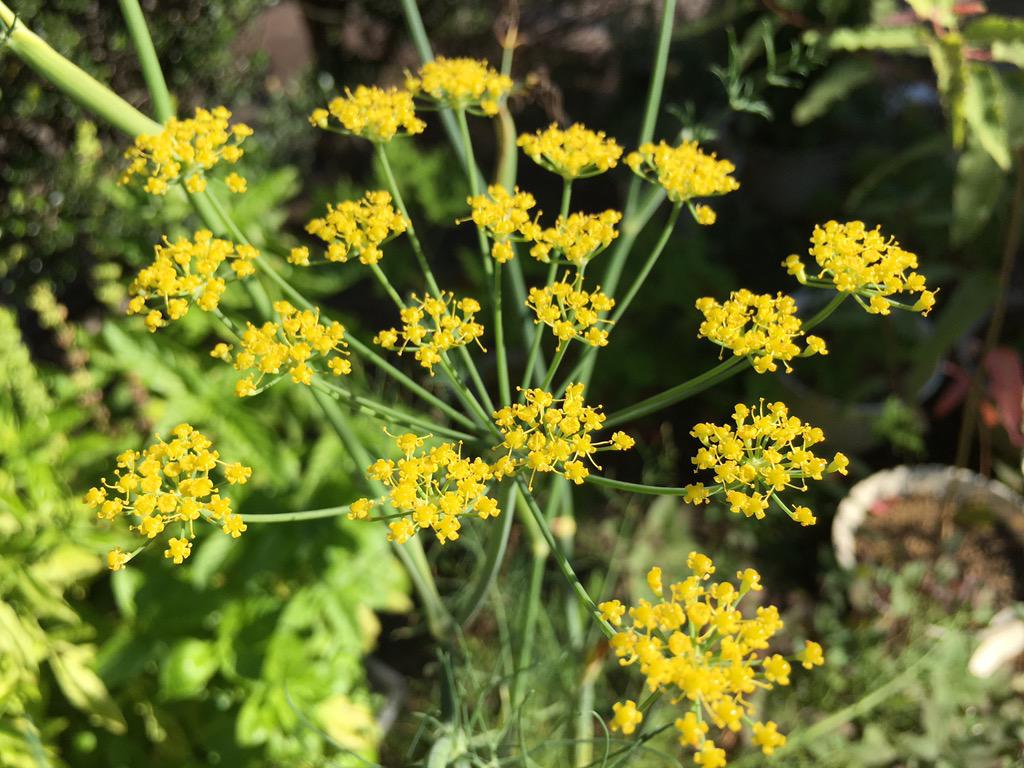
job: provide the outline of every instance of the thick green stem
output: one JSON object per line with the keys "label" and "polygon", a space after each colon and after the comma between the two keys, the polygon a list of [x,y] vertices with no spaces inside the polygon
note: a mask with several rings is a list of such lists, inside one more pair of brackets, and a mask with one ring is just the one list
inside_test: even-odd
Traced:
{"label": "thick green stem", "polygon": [[161,67],[138,0],[119,0],[121,11],[130,37],[134,46],[156,117],[161,123],[165,123],[174,116],[171,98]]}
{"label": "thick green stem", "polygon": [[79,104],[117,128],[132,136],[161,133],[162,126],[144,115],[107,87],[57,52],[44,41],[27,28],[4,3],[0,1],[0,23],[5,27],[6,39],[2,44],[45,79],[57,87]]}
{"label": "thick green stem", "polygon": [[541,384],[541,389],[548,391],[556,374],[559,367],[567,352],[569,345],[569,341],[563,341],[560,346],[550,364]]}
{"label": "thick green stem", "polygon": [[605,422],[604,427],[611,427],[662,409],[688,398],[721,382],[742,370],[745,357],[733,356],[699,375],[671,388],[609,415]]}

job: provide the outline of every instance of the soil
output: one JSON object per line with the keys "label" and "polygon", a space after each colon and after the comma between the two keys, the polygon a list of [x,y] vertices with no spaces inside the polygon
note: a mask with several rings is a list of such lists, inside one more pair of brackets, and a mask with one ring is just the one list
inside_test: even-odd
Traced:
{"label": "soil", "polygon": [[982,593],[996,605],[1006,605],[1012,601],[1024,599],[1024,516],[1007,519],[984,507],[953,506],[956,502],[928,497],[908,497],[877,502],[858,531],[856,556],[859,563],[868,563],[895,570],[911,561],[937,562],[941,558],[949,558],[957,565],[957,576],[948,582],[931,584],[937,598],[955,603],[974,602]]}

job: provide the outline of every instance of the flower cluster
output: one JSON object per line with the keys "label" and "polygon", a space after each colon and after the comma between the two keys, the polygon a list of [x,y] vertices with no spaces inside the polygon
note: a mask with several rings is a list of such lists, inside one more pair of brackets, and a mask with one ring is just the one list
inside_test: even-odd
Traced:
{"label": "flower cluster", "polygon": [[492,185],[488,187],[487,193],[469,197],[467,201],[471,208],[471,220],[494,241],[491,251],[492,257],[499,263],[509,262],[514,256],[512,242],[529,239],[528,232],[538,231],[539,227],[531,221],[529,212],[536,204],[535,198],[529,193],[520,191],[517,186],[511,193],[502,185]]}
{"label": "flower cluster", "polygon": [[412,93],[392,87],[385,89],[360,85],[354,92],[346,88],[344,97],[336,97],[328,103],[327,109],[317,108],[310,114],[309,122],[315,127],[329,129],[331,116],[339,123],[343,132],[364,138],[376,143],[390,142],[398,134],[414,135],[423,132],[426,124],[415,115]]}
{"label": "flower cluster", "polygon": [[[656,144],[646,143],[626,157],[625,162],[633,171],[646,180],[664,188],[670,201],[677,204],[688,202],[692,199],[723,195],[739,188],[739,183],[731,175],[736,168],[730,161],[717,159],[716,153],[706,154],[700,149],[696,141],[687,141],[674,148],[663,141]],[[711,223],[711,221],[701,221],[698,215],[698,223]]]}
{"label": "flower cluster", "polygon": [[441,544],[459,538],[462,515],[473,514],[482,519],[500,515],[498,502],[486,495],[493,473],[488,463],[479,458],[470,459],[463,456],[461,443],[445,443],[423,450],[424,438],[411,433],[396,436],[395,442],[403,456],[400,460],[380,459],[367,468],[368,476],[388,488],[387,495],[377,499],[361,498],[350,505],[349,520],[369,519],[374,507],[387,504],[401,516],[389,523],[389,539],[403,544],[422,529],[432,529]]}
{"label": "flower cluster", "polygon": [[[315,373],[322,373],[315,364],[319,360],[326,360],[327,368],[333,376],[348,375],[352,369],[344,338],[346,329],[334,320],[328,325],[320,322],[318,310],[299,310],[285,300],[274,302],[273,308],[280,322],[266,322],[258,327],[249,322],[240,339],[240,350],[234,354],[233,363],[235,369],[248,374],[236,383],[236,395],[243,397],[255,395],[264,389],[263,383],[266,376],[283,376],[282,370],[289,374],[293,383],[311,385]],[[227,362],[232,362],[230,345],[219,342],[209,354]]]}
{"label": "flower cluster", "polygon": [[825,472],[847,474],[848,458],[837,451],[831,462],[816,455],[811,449],[825,439],[822,430],[804,423],[798,418],[790,415],[787,406],[780,401],[766,405],[762,399],[757,406],[736,405],[733,415],[734,425],[697,424],[690,433],[703,445],[691,461],[699,470],[713,470],[717,485],[706,487],[702,482],[687,486],[685,498],[690,503],[704,503],[713,495],[723,492],[732,512],[763,519],[771,499],[795,521],[806,527],[817,521],[811,510],[803,506],[789,507],[776,495],[789,487],[807,491],[807,479],[821,480]]}
{"label": "flower cluster", "polygon": [[583,396],[584,384],[569,384],[561,400],[543,389],[528,389],[522,392],[524,402],[512,404],[493,412],[494,421],[504,440],[498,448],[506,453],[492,465],[496,480],[511,475],[521,468],[529,469],[532,478],[538,472],[559,474],[580,485],[590,473],[587,463],[600,470],[594,458],[595,453],[607,450],[623,451],[632,448],[636,441],[624,432],[615,432],[609,440],[594,442],[592,434],[601,428],[606,417],[599,408],[586,405]]}
{"label": "flower cluster", "polygon": [[801,319],[796,316],[796,304],[792,297],[780,293],[774,297],[769,294],[755,294],[748,290],[742,289],[730,294],[730,298],[721,304],[710,296],[697,299],[696,307],[705,317],[699,328],[698,335],[732,351],[735,356],[748,357],[754,369],[759,373],[778,370],[776,360],[781,360],[787,372],[792,370],[788,362],[798,355],[828,354],[827,346],[820,337],[808,335],[805,340],[805,349],[801,350],[794,340],[803,335]]}
{"label": "flower cluster", "polygon": [[[161,134],[144,134],[136,137],[133,145],[125,153],[125,159],[130,161],[120,180],[120,184],[128,184],[135,175],[146,176],[145,191],[156,196],[167,193],[170,182],[183,179],[187,190],[194,193],[203,192],[207,183],[205,173],[220,163],[235,164],[243,155],[242,142],[254,132],[250,127],[242,123],[228,124],[232,113],[222,106],[209,110],[197,108],[194,117],[182,120],[170,118]],[[245,192],[246,179],[233,172],[225,180],[231,192]]]}
{"label": "flower cluster", "polygon": [[451,349],[467,345],[475,341],[479,346],[485,328],[473,318],[481,309],[479,302],[471,298],[456,299],[453,293],[445,292],[439,297],[429,297],[419,298],[413,293],[412,298],[416,305],[406,307],[400,311],[401,329],[392,328],[380,331],[372,341],[385,349],[395,351],[401,356],[409,346],[415,350],[415,359],[433,375],[433,367],[441,362],[443,354]]}
{"label": "flower cluster", "polygon": [[[85,504],[97,510],[98,518],[111,521],[123,515],[133,522],[130,528],[149,543],[171,525],[179,523],[179,536],[168,538],[164,556],[179,565],[189,557],[195,535],[194,523],[202,517],[208,522],[220,525],[224,533],[236,538],[247,529],[242,517],[232,512],[230,499],[220,495],[210,473],[219,465],[228,484],[245,484],[251,475],[251,468],[235,463],[223,462],[209,439],[188,424],[180,424],[172,430],[173,437],[168,443],[161,439],[141,452],[130,450],[118,455],[114,482],[103,479],[100,486],[91,488],[84,497]],[[108,567],[115,571],[122,569],[141,549],[128,553],[117,547],[108,553]]]}
{"label": "flower cluster", "polygon": [[[892,238],[886,238],[878,227],[869,231],[861,220],[841,223],[832,220],[821,226],[816,226],[812,234],[810,253],[820,269],[815,278],[809,278],[804,264],[797,255],[790,255],[783,263],[789,273],[805,284],[832,285],[841,293],[853,294],[858,303],[870,313],[888,315],[892,307],[921,312],[926,316],[935,304],[935,292],[926,289],[926,277],[914,271],[918,265],[917,255],[905,250]],[[921,293],[913,305],[888,298],[902,293]]]}
{"label": "flower cluster", "polygon": [[[226,260],[235,276],[242,278],[255,273],[254,261],[260,253],[254,247],[215,238],[209,230],[195,231],[192,240],[182,237],[172,243],[165,238],[163,245],[156,245],[154,262],[139,271],[129,288],[132,297],[128,304],[128,314],[139,314],[148,309],[144,320],[151,333],[166,324],[165,317],[175,321],[186,315],[192,301],[203,311],[211,311],[217,308],[226,286],[225,278],[217,275]],[[152,299],[161,305],[161,310],[147,305]]]}
{"label": "flower cluster", "polygon": [[564,130],[554,124],[533,134],[522,134],[517,143],[532,160],[542,167],[567,179],[585,178],[599,175],[616,166],[623,150],[614,139],[607,138],[604,132],[591,131],[581,124],[573,124]]}
{"label": "flower cluster", "polygon": [[[407,230],[409,224],[406,218],[393,208],[391,195],[385,191],[368,191],[361,199],[340,202],[336,205],[328,204],[326,216],[311,220],[306,226],[306,231],[326,243],[325,259],[330,262],[344,262],[355,255],[363,265],[377,264],[384,255],[380,246]],[[308,266],[310,262],[309,248],[304,247],[292,248],[288,259],[291,263],[301,266]]]}
{"label": "flower cluster", "polygon": [[466,110],[489,116],[497,115],[500,99],[511,91],[514,82],[509,77],[499,73],[483,61],[469,58],[451,58],[439,57],[422,65],[416,76],[407,75],[405,85],[413,95],[430,99],[438,104],[460,110]]}
{"label": "flower cluster", "polygon": [[[738,583],[709,581],[717,568],[707,555],[691,552],[686,560],[691,576],[665,587],[661,567],[651,568],[646,581],[657,599],[654,603],[644,599],[628,609],[629,626],[618,630],[609,643],[623,666],[638,665],[650,692],[662,691],[674,702],[687,702],[688,711],[674,722],[680,744],[694,750],[694,762],[702,768],[723,768],[727,764],[725,750],[718,747],[710,734],[711,727],[738,732],[758,715],[750,696],[760,689],[790,685],[791,662],[779,654],[766,654],[771,640],[784,625],[775,606],[759,606],[753,618],[745,618],[738,607],[746,593],[762,590],[759,573],[750,568],[736,574]],[[615,704],[611,727],[629,736],[644,719],[633,700]],[[787,741],[774,722],[752,722],[754,740],[768,756]],[[598,605],[603,618],[617,628],[622,627],[627,608],[617,599]],[[795,658],[807,669],[825,663],[821,646],[809,640]]]}
{"label": "flower cluster", "polygon": [[536,316],[535,323],[543,323],[549,327],[559,341],[558,348],[573,338],[595,347],[602,347],[608,344],[608,331],[598,326],[611,323],[601,318],[601,314],[613,309],[615,301],[597,289],[591,293],[563,280],[541,288],[531,287],[526,303]]}
{"label": "flower cluster", "polygon": [[616,227],[623,215],[618,211],[607,210],[599,214],[574,213],[564,218],[560,216],[553,227],[541,228],[537,223],[529,223],[522,228],[523,235],[533,242],[529,254],[543,263],[549,262],[552,253],[558,253],[578,268],[584,267],[596,256],[606,249],[618,235]]}

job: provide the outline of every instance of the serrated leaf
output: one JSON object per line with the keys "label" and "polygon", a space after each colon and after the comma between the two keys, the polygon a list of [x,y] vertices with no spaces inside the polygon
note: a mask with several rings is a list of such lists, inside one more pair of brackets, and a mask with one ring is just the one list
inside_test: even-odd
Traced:
{"label": "serrated leaf", "polygon": [[807,89],[806,93],[794,107],[791,117],[795,125],[803,126],[826,114],[832,106],[843,99],[860,86],[872,80],[874,76],[874,69],[870,63],[857,59],[847,59],[832,66]]}
{"label": "serrated leaf", "polygon": [[973,240],[991,219],[1001,197],[1005,184],[1005,177],[991,155],[972,140],[958,159],[953,190],[951,227],[950,238],[954,247],[959,247]]}

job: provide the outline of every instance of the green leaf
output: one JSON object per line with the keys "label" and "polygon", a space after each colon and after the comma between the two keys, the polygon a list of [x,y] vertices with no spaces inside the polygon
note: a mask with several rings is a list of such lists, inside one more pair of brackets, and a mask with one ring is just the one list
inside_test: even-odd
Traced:
{"label": "green leaf", "polygon": [[213,643],[192,638],[181,641],[173,647],[162,663],[160,671],[160,686],[162,694],[168,699],[181,699],[194,698],[204,690],[206,685],[218,669],[218,661],[215,648]]}
{"label": "green leaf", "polygon": [[791,117],[795,125],[804,126],[827,113],[833,105],[842,100],[857,88],[871,81],[874,77],[874,68],[869,62],[858,59],[845,59],[833,65],[809,87],[805,95],[794,107]]}
{"label": "green leaf", "polygon": [[989,154],[976,141],[970,141],[966,150],[958,159],[953,190],[951,230],[950,236],[953,247],[960,247],[974,239],[992,218],[1005,186],[1005,176]]}
{"label": "green leaf", "polygon": [[996,42],[1013,43],[1024,43],[1024,19],[1019,19],[987,14],[974,19],[964,27],[963,32],[964,39],[969,43],[976,46],[990,45]]}
{"label": "green leaf", "polygon": [[966,82],[966,63],[963,52],[962,39],[957,35],[948,35],[942,39],[928,38],[928,51],[936,76],[938,89],[949,118],[954,148],[963,147],[966,135],[965,98]]}
{"label": "green leaf", "polygon": [[964,110],[964,116],[974,138],[978,143],[992,158],[1001,169],[1008,171],[1012,165],[1007,126],[1007,113],[1003,88],[998,74],[993,68],[980,64],[971,64],[966,71]]}
{"label": "green leaf", "polygon": [[[824,37],[823,42],[833,50],[855,51],[862,50],[879,50],[891,52],[901,52],[922,55],[926,52],[926,36],[918,26],[887,27],[878,27],[870,26],[859,28],[841,28]],[[808,44],[815,42],[815,36],[805,36],[805,40]]]}
{"label": "green leaf", "polygon": [[126,723],[120,710],[111,697],[104,683],[92,668],[96,653],[91,646],[73,644],[61,641],[54,644],[49,659],[50,665],[57,683],[66,698],[76,708],[91,715],[95,723],[116,734],[120,734],[126,732]]}

